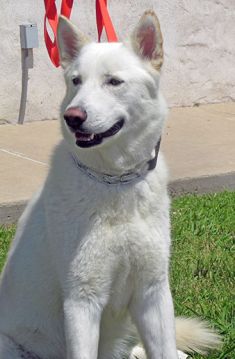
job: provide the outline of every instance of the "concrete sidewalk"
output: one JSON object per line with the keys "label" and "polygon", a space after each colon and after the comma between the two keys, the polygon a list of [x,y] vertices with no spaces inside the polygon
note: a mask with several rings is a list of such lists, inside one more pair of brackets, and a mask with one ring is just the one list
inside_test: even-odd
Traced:
{"label": "concrete sidewalk", "polygon": [[[219,191],[225,188],[235,189],[235,103],[227,103],[189,108],[175,108],[171,110],[163,138],[162,149],[165,154],[170,169],[171,179],[170,188],[173,193],[178,194],[186,192],[198,192]],[[49,161],[53,147],[61,137],[59,125],[59,121],[42,121],[20,125],[0,125],[0,223],[12,222],[16,220],[28,200],[41,184],[47,174]]]}

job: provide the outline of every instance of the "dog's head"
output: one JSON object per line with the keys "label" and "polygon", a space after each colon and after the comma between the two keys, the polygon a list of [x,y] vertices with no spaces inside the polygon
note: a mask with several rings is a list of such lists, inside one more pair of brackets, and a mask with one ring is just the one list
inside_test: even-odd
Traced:
{"label": "dog's head", "polygon": [[65,138],[72,149],[85,164],[100,169],[116,172],[127,170],[142,161],[148,160],[161,134],[162,127],[166,112],[166,105],[159,92],[159,77],[163,59],[162,36],[157,16],[151,11],[147,11],[142,17],[133,32],[128,43],[92,43],[68,21],[62,16],[59,21],[58,32],[58,41],[61,64],[64,69],[67,91],[62,105],[61,112],[62,127]]}

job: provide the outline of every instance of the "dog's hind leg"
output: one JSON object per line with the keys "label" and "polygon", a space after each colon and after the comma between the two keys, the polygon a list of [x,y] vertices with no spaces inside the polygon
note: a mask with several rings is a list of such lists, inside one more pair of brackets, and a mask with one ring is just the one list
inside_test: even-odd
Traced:
{"label": "dog's hind leg", "polygon": [[133,346],[137,345],[140,341],[137,331],[135,327],[132,322],[128,312],[120,312],[119,315],[117,313],[115,314],[110,310],[106,308],[101,322],[100,333],[99,346],[98,359],[109,359],[113,358],[118,359],[128,358],[132,350]]}

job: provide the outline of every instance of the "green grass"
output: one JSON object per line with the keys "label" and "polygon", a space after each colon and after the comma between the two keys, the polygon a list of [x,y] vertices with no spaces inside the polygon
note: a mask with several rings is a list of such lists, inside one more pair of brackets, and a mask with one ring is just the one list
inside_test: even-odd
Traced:
{"label": "green grass", "polygon": [[[223,193],[199,196],[189,195],[175,199],[172,204],[172,236],[173,240],[171,268],[171,285],[174,298],[176,315],[199,316],[209,321],[224,337],[223,351],[208,355],[210,359],[235,359],[234,345],[235,339],[233,304],[235,297],[234,289],[235,267],[234,263],[235,241],[235,192],[223,192]],[[0,271],[3,265],[9,245],[15,231],[15,227],[1,227],[0,232]],[[204,358],[199,355],[194,355],[195,359]]]}
{"label": "green grass", "polygon": [[[195,316],[199,316],[208,320],[224,337],[224,346],[222,352],[211,354],[208,358],[230,359],[235,358],[234,344],[235,340],[235,335],[233,323],[234,296],[235,260],[234,262],[235,244],[235,192],[224,192],[224,193],[199,196],[191,195],[175,199],[172,204],[172,236],[173,240],[171,274],[171,283],[175,306],[176,314],[180,315]],[[194,358],[204,358],[195,354]]]}
{"label": "green grass", "polygon": [[2,269],[4,264],[9,247],[11,240],[15,233],[15,226],[0,226],[0,273]]}

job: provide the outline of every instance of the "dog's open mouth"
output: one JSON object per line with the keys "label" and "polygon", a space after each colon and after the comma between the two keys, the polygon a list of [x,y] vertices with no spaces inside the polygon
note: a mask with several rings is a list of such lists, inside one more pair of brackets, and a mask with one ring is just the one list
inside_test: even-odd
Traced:
{"label": "dog's open mouth", "polygon": [[89,133],[81,131],[75,131],[76,143],[79,147],[81,147],[85,148],[94,146],[102,143],[103,139],[109,137],[113,136],[119,132],[123,126],[124,124],[124,119],[121,119],[115,123],[111,128],[104,132],[95,134],[96,133]]}

